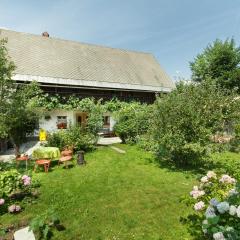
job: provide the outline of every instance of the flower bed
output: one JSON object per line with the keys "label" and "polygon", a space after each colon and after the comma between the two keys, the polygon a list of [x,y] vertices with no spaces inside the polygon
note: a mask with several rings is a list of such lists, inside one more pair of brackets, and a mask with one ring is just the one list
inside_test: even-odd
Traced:
{"label": "flower bed", "polygon": [[214,171],[209,171],[206,176],[204,176],[201,178],[199,186],[194,186],[192,191],[190,193],[190,197],[184,200],[187,204],[192,206],[194,210],[193,214],[189,215],[186,222],[189,224],[189,228],[192,234],[201,238],[202,239],[212,239],[216,240],[233,239],[240,239],[240,186],[235,179],[228,175],[224,175],[218,176]]}
{"label": "flower bed", "polygon": [[7,211],[10,213],[17,213],[21,211],[22,209],[21,205],[24,198],[32,195],[33,187],[32,183],[31,182],[31,178],[27,175],[21,175],[17,170],[14,169],[10,170],[1,172],[0,179],[0,215],[6,213]]}

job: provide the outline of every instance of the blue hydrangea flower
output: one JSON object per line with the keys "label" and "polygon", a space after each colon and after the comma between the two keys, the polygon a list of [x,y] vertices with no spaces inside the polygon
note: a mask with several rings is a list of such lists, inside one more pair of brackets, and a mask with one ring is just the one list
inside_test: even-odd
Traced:
{"label": "blue hydrangea flower", "polygon": [[210,201],[210,205],[216,207],[219,203],[219,201],[214,198],[213,197]]}
{"label": "blue hydrangea flower", "polygon": [[206,218],[211,218],[216,216],[215,211],[215,209],[211,206],[209,206],[206,210],[205,214]]}

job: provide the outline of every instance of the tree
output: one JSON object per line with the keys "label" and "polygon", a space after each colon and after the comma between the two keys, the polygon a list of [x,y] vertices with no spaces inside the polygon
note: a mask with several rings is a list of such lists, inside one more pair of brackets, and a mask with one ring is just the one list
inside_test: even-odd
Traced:
{"label": "tree", "polygon": [[15,69],[15,65],[14,64],[10,59],[7,52],[5,45],[7,41],[5,39],[1,39],[3,40],[0,40],[0,124],[0,138],[2,138],[7,137],[9,128],[5,121],[6,117],[6,112],[9,107],[10,103],[9,100],[12,96],[14,91],[15,91],[15,87],[11,79],[12,74]]}
{"label": "tree", "polygon": [[235,96],[235,94],[223,90],[214,83],[212,82],[204,82],[200,84],[195,83],[189,84],[180,83],[176,89],[163,98],[158,98],[155,104],[153,123],[151,131],[155,142],[157,146],[157,150],[159,155],[172,159],[176,164],[187,165],[197,165],[207,154],[208,147],[212,136],[219,132],[223,132],[226,125],[229,121],[239,118],[239,101]]}
{"label": "tree", "polygon": [[190,62],[190,66],[192,73],[192,79],[197,82],[200,82],[213,79],[215,80],[217,84],[224,88],[231,89],[237,88],[240,93],[240,47],[236,46],[234,39],[224,41],[217,40],[212,43],[206,47],[202,53],[197,55],[193,62]]}
{"label": "tree", "polygon": [[8,136],[13,144],[17,155],[19,154],[19,148],[22,143],[26,141],[27,135],[32,133],[36,127],[40,114],[38,110],[35,105],[37,99],[41,92],[37,83],[33,82],[31,84],[23,85],[18,85],[14,94],[12,97],[11,102],[7,111],[7,118],[4,120],[9,127],[8,132]]}
{"label": "tree", "polygon": [[35,101],[37,97],[41,92],[37,84],[34,82],[30,84],[23,85],[15,83],[11,78],[13,73],[16,67],[13,62],[9,58],[7,49],[5,45],[8,42],[5,40],[0,40],[0,138],[9,138],[13,144],[17,155],[19,154],[19,147],[26,139],[27,134],[33,132],[36,126],[38,119],[37,109],[35,107]]}

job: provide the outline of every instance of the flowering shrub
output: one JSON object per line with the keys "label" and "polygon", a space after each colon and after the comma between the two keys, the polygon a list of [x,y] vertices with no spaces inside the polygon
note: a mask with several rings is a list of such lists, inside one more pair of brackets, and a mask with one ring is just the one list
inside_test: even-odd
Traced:
{"label": "flowering shrub", "polygon": [[11,213],[15,213],[20,211],[21,210],[20,206],[14,203],[16,200],[16,195],[22,196],[29,193],[31,189],[31,179],[29,176],[25,175],[22,176],[17,170],[12,169],[12,170],[1,172],[0,179],[0,214],[5,213],[7,210]]}
{"label": "flowering shrub", "polygon": [[206,176],[203,176],[200,180],[199,186],[194,186],[192,191],[190,192],[190,196],[184,201],[189,205],[193,206],[194,213],[188,216],[187,221],[189,225],[190,230],[193,235],[197,236],[201,239],[212,239],[216,240],[233,239],[240,239],[240,186],[235,179],[228,175],[223,175],[219,176],[215,173],[213,171],[209,171]]}

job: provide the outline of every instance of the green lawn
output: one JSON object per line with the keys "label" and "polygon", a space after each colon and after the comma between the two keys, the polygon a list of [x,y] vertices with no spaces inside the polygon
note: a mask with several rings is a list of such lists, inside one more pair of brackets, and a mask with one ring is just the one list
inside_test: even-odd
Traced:
{"label": "green lawn", "polygon": [[54,207],[58,209],[61,221],[67,230],[59,232],[55,232],[52,239],[65,240],[91,239],[95,240],[122,239],[126,240],[137,239],[147,240],[172,239],[191,239],[187,232],[186,228],[179,222],[179,217],[186,214],[187,209],[183,204],[179,203],[179,198],[183,195],[188,193],[194,184],[194,177],[188,173],[171,171],[164,169],[153,163],[153,157],[148,153],[142,151],[133,146],[121,145],[117,145],[128,152],[125,154],[121,154],[108,147],[100,147],[95,151],[86,155],[87,165],[83,167],[76,166],[69,169],[55,167],[52,171],[47,174],[43,173],[35,173],[41,182],[40,190],[41,194],[36,204],[29,205],[23,212],[17,215],[12,215],[6,214],[0,217],[0,223],[6,225],[17,222],[24,219],[30,219],[49,208]]}

